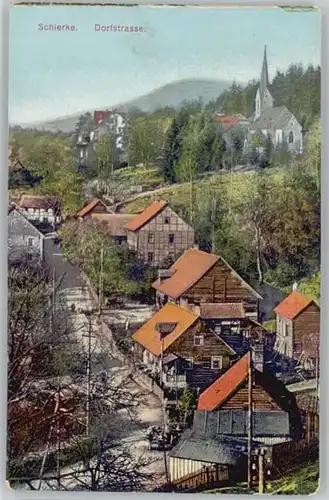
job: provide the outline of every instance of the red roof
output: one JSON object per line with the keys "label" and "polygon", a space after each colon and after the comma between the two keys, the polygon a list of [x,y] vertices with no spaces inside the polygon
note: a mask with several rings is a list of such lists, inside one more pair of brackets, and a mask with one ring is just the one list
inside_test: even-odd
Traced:
{"label": "red roof", "polygon": [[105,119],[111,114],[111,111],[107,110],[100,110],[94,112],[94,126],[96,127]]}
{"label": "red roof", "polygon": [[80,210],[77,214],[80,217],[82,217],[86,215],[91,211],[100,203],[106,208],[106,205],[99,199],[95,199],[91,201]]}
{"label": "red roof", "polygon": [[171,344],[179,338],[199,317],[194,314],[172,303],[168,303],[163,307],[148,321],[139,328],[132,336],[133,340],[137,342],[147,349],[147,350],[158,357],[161,353],[161,345],[160,334],[157,328],[157,325],[162,323],[176,325],[172,331],[166,335],[163,341],[163,348],[165,352]]}
{"label": "red roof", "polygon": [[297,291],[293,291],[290,295],[283,300],[274,310],[276,314],[286,318],[292,320],[314,301],[311,300],[301,293]]}
{"label": "red roof", "polygon": [[215,120],[223,125],[225,131],[227,131],[234,127],[241,121],[246,119],[243,115],[239,114],[234,114],[236,115],[216,115]]}
{"label": "red roof", "polygon": [[216,409],[223,404],[232,393],[247,379],[249,366],[250,354],[248,353],[241,358],[228,370],[210,386],[204,391],[203,391],[199,397],[197,410],[209,410],[211,411]]}
{"label": "red roof", "polygon": [[168,203],[163,200],[155,201],[149,205],[138,215],[127,224],[126,228],[131,231],[138,231],[146,224],[157,215],[166,207]]}
{"label": "red roof", "polygon": [[171,266],[170,271],[173,273],[171,277],[160,283],[159,280],[153,283],[153,287],[172,298],[177,298],[180,296],[194,284],[219,260],[218,256],[214,254],[205,252],[195,248],[191,248],[184,252],[184,254]]}

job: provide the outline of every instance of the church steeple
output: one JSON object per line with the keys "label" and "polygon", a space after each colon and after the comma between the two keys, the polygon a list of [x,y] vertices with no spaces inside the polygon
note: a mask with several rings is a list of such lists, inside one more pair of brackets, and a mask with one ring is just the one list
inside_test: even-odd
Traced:
{"label": "church steeple", "polygon": [[273,107],[273,99],[269,91],[268,87],[269,85],[268,70],[267,53],[266,46],[265,44],[264,53],[259,85],[256,96],[255,103],[256,104],[254,118],[256,120],[258,119],[265,109]]}
{"label": "church steeple", "polygon": [[260,91],[262,97],[267,88],[269,84],[268,73],[267,53],[266,49],[266,46],[265,44],[264,53],[263,62],[262,66],[260,82]]}

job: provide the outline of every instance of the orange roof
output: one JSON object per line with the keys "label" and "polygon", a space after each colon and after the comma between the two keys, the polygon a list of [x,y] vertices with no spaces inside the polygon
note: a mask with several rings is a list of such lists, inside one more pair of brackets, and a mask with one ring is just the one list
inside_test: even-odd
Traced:
{"label": "orange roof", "polygon": [[287,297],[274,309],[275,313],[280,315],[286,318],[291,320],[295,318],[299,314],[309,305],[314,302],[298,291],[294,291]]}
{"label": "orange roof", "polygon": [[143,346],[154,355],[159,356],[161,353],[161,347],[160,334],[157,328],[157,324],[162,323],[176,323],[176,326],[171,333],[167,334],[163,341],[164,345],[163,346],[165,352],[171,344],[179,338],[199,317],[194,314],[172,303],[168,303],[163,307],[148,321],[132,335],[133,340],[137,342]]}
{"label": "orange roof", "polygon": [[223,125],[225,131],[226,131],[232,128],[238,124],[241,120],[247,120],[244,116],[240,114],[235,114],[237,115],[216,115],[215,120]]}
{"label": "orange roof", "polygon": [[160,284],[158,279],[152,286],[164,294],[174,298],[177,298],[181,295],[200,279],[219,259],[217,255],[201,251],[195,248],[191,248],[184,252],[184,254],[172,265],[170,269],[173,273],[171,277],[167,279]]}
{"label": "orange roof", "polygon": [[230,269],[234,276],[240,280],[243,286],[247,287],[258,299],[263,299],[223,258],[213,254],[202,251],[195,248],[192,248],[184,252],[184,253],[171,267],[172,276],[164,280],[160,283],[159,279],[152,284],[153,288],[168,296],[176,299],[202,278],[206,272],[210,270],[213,265],[220,260]]}
{"label": "orange roof", "polygon": [[86,215],[99,203],[101,203],[106,209],[106,205],[99,199],[95,199],[91,201],[80,210],[77,214],[80,217],[82,217]]}
{"label": "orange roof", "polygon": [[28,195],[22,195],[21,199],[19,203],[19,207],[25,209],[31,208],[36,209],[44,209],[51,208],[51,203],[55,204],[58,200],[55,196],[48,196]]}
{"label": "orange roof", "polygon": [[139,214],[132,220],[127,224],[126,228],[131,231],[136,231],[140,229],[147,223],[152,219],[166,207],[168,203],[163,200],[155,201],[149,205]]}
{"label": "orange roof", "polygon": [[241,383],[245,381],[248,376],[250,354],[248,353],[241,358],[228,370],[210,386],[199,395],[197,410],[209,410],[211,411],[216,409],[239,387]]}

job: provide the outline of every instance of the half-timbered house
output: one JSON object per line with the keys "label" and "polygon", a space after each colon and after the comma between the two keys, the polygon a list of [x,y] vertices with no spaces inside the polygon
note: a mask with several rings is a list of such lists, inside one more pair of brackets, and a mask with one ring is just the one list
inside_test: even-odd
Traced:
{"label": "half-timbered house", "polygon": [[275,309],[276,317],[276,349],[280,354],[293,359],[300,363],[306,368],[313,368],[318,362],[319,353],[320,325],[320,308],[318,304],[301,293],[297,291],[293,291],[290,295],[283,300]]}
{"label": "half-timbered house", "polygon": [[135,352],[136,358],[141,360],[150,367],[154,375],[158,377],[163,386],[168,389],[183,389],[189,386],[200,388],[204,388],[222,373],[229,368],[231,359],[235,354],[234,350],[229,346],[206,325],[203,320],[192,312],[182,308],[172,303],[168,303],[155,314],[155,315],[133,334],[132,338],[135,342]]}
{"label": "half-timbered house", "polygon": [[170,301],[180,304],[182,307],[193,308],[202,304],[213,303],[243,304],[246,317],[258,320],[258,315],[259,301],[262,297],[244,280],[243,280],[222,257],[214,254],[201,251],[195,248],[190,248],[169,268],[170,276],[163,278],[160,275],[153,285],[157,293],[157,303],[162,304]]}
{"label": "half-timbered house", "polygon": [[139,258],[147,262],[154,267],[158,267],[169,258],[172,262],[186,250],[194,245],[194,230],[180,217],[173,210],[166,201],[161,200],[153,202],[127,224],[128,246],[136,251]]}

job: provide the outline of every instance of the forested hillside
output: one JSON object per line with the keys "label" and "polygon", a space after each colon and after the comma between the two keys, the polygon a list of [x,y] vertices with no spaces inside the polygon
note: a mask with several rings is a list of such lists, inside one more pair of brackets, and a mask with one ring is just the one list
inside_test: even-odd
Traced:
{"label": "forested hillside", "polygon": [[[293,113],[304,128],[308,129],[311,125],[316,117],[320,115],[320,93],[321,71],[319,66],[315,67],[310,64],[306,69],[300,64],[293,64],[284,72],[278,70],[272,81],[269,89],[274,99],[274,106],[280,106],[285,105]],[[258,81],[255,80],[250,82],[244,87],[238,85],[234,82],[229,89],[223,91],[217,99],[210,102],[205,109],[215,112],[221,112],[229,114],[240,113],[248,117],[252,116],[255,106],[254,101],[258,85]]]}

